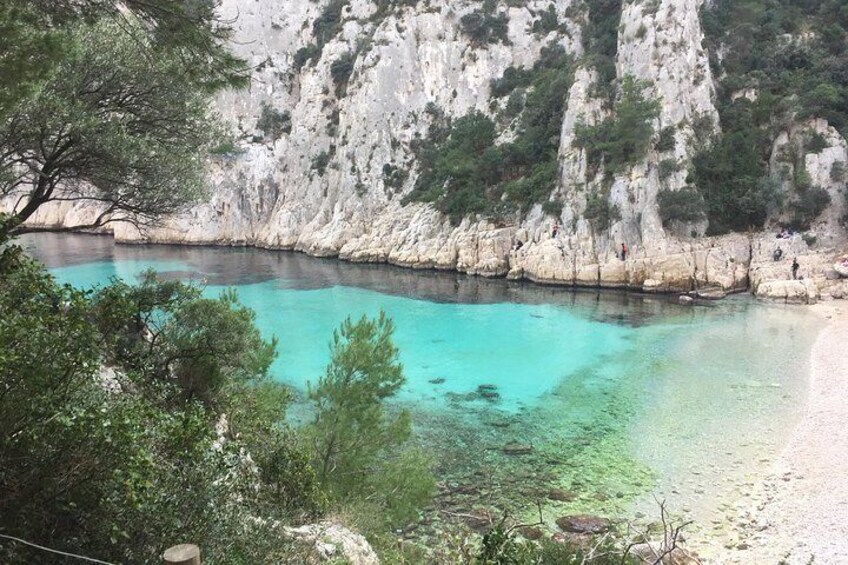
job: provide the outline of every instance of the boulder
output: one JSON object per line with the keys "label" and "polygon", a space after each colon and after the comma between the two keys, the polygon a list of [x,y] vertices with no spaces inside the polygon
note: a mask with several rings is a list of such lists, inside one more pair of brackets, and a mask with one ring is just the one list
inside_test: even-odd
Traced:
{"label": "boulder", "polygon": [[537,527],[531,526],[523,526],[519,531],[523,537],[529,540],[538,540],[542,538],[543,534],[542,530]]}
{"label": "boulder", "polygon": [[610,520],[606,518],[588,515],[574,515],[562,517],[556,520],[557,525],[563,530],[567,532],[579,534],[598,534],[603,533],[609,530],[611,526]]}
{"label": "boulder", "polygon": [[533,449],[532,445],[526,444],[514,443],[510,443],[504,446],[503,451],[506,455],[516,456],[519,455],[526,455],[532,453]]}
{"label": "boulder", "polygon": [[323,523],[305,525],[297,528],[286,527],[282,530],[285,536],[298,542],[311,546],[314,562],[337,561],[341,560],[352,565],[379,565],[379,558],[368,542],[363,536],[337,524],[322,522]]}
{"label": "boulder", "polygon": [[561,489],[553,489],[548,492],[547,498],[551,500],[563,502],[569,502],[574,500],[578,497],[575,493]]}

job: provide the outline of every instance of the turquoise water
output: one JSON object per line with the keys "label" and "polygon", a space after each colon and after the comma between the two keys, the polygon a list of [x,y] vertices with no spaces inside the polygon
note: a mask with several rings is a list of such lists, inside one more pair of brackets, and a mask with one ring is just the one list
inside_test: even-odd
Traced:
{"label": "turquoise water", "polygon": [[[499,408],[512,411],[537,401],[561,382],[595,364],[605,356],[620,354],[632,348],[632,328],[586,320],[563,305],[502,303],[493,304],[441,303],[388,295],[365,289],[341,285],[312,290],[291,288],[291,280],[282,279],[237,286],[240,301],[256,311],[258,326],[265,336],[279,338],[279,356],[271,370],[273,377],[301,389],[319,377],[328,362],[328,338],[346,317],[375,316],[382,310],[393,319],[396,329],[395,339],[408,381],[400,398],[411,400],[439,400],[472,393],[481,385],[493,385],[500,395]],[[133,282],[146,268],[168,273],[192,273],[191,265],[177,261],[148,261],[93,262],[52,269],[58,281],[84,288],[95,287],[115,276]],[[203,293],[208,296],[218,296],[226,286],[207,285]],[[202,273],[194,273],[194,280],[203,281]]]}
{"label": "turquoise water", "polygon": [[[295,254],[243,249],[114,246],[108,238],[37,236],[24,241],[60,281],[87,288],[107,283],[111,276],[131,281],[148,268],[205,285],[205,294],[216,297],[224,288],[235,287],[242,302],[255,310],[260,331],[279,338],[280,354],[272,369],[273,377],[300,390],[323,374],[332,332],[346,317],[373,316],[383,310],[394,320],[396,341],[408,381],[397,401],[411,408],[421,443],[437,454],[439,478],[447,485],[473,485],[476,493],[449,498],[453,513],[481,505],[519,512],[531,507],[546,487],[564,488],[574,493],[574,501],[546,503],[546,520],[569,510],[625,514],[656,495],[706,521],[714,516],[718,502],[728,503],[746,481],[766,468],[792,427],[804,403],[809,349],[816,334],[816,319],[803,309],[759,304],[745,296],[694,307],[681,307],[672,300],[615,293],[584,293],[442,273],[409,271],[382,266],[354,265]],[[518,458],[505,456],[501,447],[515,441],[534,446],[533,454]],[[476,392],[481,385],[493,386],[499,397],[484,398]]]}
{"label": "turquoise water", "polygon": [[[329,337],[346,317],[377,316],[382,309],[395,321],[395,338],[407,378],[402,398],[437,400],[455,394],[473,393],[479,385],[494,385],[501,397],[500,407],[510,409],[535,402],[558,383],[594,364],[604,356],[624,352],[631,347],[632,329],[587,320],[559,305],[487,304],[439,303],[387,295],[361,288],[334,286],[317,290],[291,289],[285,279],[237,286],[240,300],[257,312],[257,323],[264,336],[280,338],[280,354],[270,371],[274,378],[301,388],[321,375],[327,363]],[[58,280],[80,287],[95,287],[114,276],[132,281],[148,267],[163,272],[189,272],[190,265],[172,261],[125,261],[120,263],[100,262],[57,268],[52,271]],[[224,287],[209,284],[203,294],[216,297]],[[439,385],[429,382],[444,379]]]}

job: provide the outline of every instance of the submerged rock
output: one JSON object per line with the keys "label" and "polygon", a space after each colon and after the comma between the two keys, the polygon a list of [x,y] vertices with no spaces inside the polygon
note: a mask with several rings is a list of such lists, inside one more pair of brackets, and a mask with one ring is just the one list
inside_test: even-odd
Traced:
{"label": "submerged rock", "polygon": [[446,379],[441,377],[439,378],[435,378],[428,381],[430,384],[439,385],[445,383]]}
{"label": "submerged rock", "polygon": [[504,446],[503,451],[506,455],[526,455],[532,453],[533,449],[532,445],[526,444],[514,443],[510,443]]}
{"label": "submerged rock", "polygon": [[557,524],[563,531],[580,534],[598,534],[603,533],[609,530],[611,526],[610,520],[606,518],[588,515],[575,515],[562,517],[556,520]]}
{"label": "submerged rock", "polygon": [[551,500],[563,502],[570,502],[576,499],[577,495],[573,492],[561,489],[553,489],[548,492],[547,498]]}
{"label": "submerged rock", "polygon": [[476,394],[481,398],[488,401],[495,401],[500,399],[500,395],[497,391],[497,386],[489,384],[484,384],[477,387]]}
{"label": "submerged rock", "polygon": [[544,535],[541,529],[537,527],[533,526],[524,526],[519,530],[522,536],[527,539],[535,541],[541,539]]}

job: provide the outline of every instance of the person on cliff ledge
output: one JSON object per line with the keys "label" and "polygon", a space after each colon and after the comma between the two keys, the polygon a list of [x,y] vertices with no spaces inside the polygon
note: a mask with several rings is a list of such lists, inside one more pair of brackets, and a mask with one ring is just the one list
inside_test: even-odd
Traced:
{"label": "person on cliff ledge", "polygon": [[626,261],[627,253],[628,255],[629,250],[625,242],[621,244],[621,249],[620,256],[622,261]]}
{"label": "person on cliff ledge", "polygon": [[797,257],[795,257],[794,259],[793,257],[793,262],[791,267],[792,277],[793,280],[797,280],[797,274],[799,269],[799,265],[797,261]]}
{"label": "person on cliff ledge", "polygon": [[557,237],[559,230],[559,226],[558,222],[554,222],[552,229],[552,233],[551,237],[555,239]]}

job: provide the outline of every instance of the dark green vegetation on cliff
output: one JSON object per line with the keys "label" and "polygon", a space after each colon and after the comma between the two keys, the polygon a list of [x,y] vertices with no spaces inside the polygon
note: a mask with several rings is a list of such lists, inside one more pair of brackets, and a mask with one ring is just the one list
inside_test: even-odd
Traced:
{"label": "dark green vegetation on cliff", "polygon": [[509,97],[503,118],[509,122],[516,134],[511,141],[497,143],[498,129],[494,121],[480,112],[471,112],[450,125],[439,112],[431,112],[432,121],[428,137],[419,144],[418,151],[421,172],[415,187],[405,200],[430,202],[456,222],[468,214],[505,215],[547,200],[557,181],[559,139],[567,92],[572,80],[573,66],[571,58],[560,45],[553,44],[543,49],[539,61],[530,69],[509,67],[502,77],[492,81],[493,97]]}
{"label": "dark green vegetation on cliff", "polygon": [[[848,132],[848,6],[840,0],[809,0],[800,2],[787,0],[720,0],[703,9],[701,15],[714,74],[718,78],[718,103],[722,132],[719,139],[695,157],[692,179],[706,200],[711,232],[721,233],[762,227],[771,206],[780,199],[773,179],[769,178],[768,163],[773,141],[779,131],[808,118],[823,118],[844,135]],[[802,227],[823,210],[822,190],[793,183],[800,196],[799,201],[790,203],[798,212],[797,224]],[[754,100],[739,95],[749,89],[756,95]]]}

